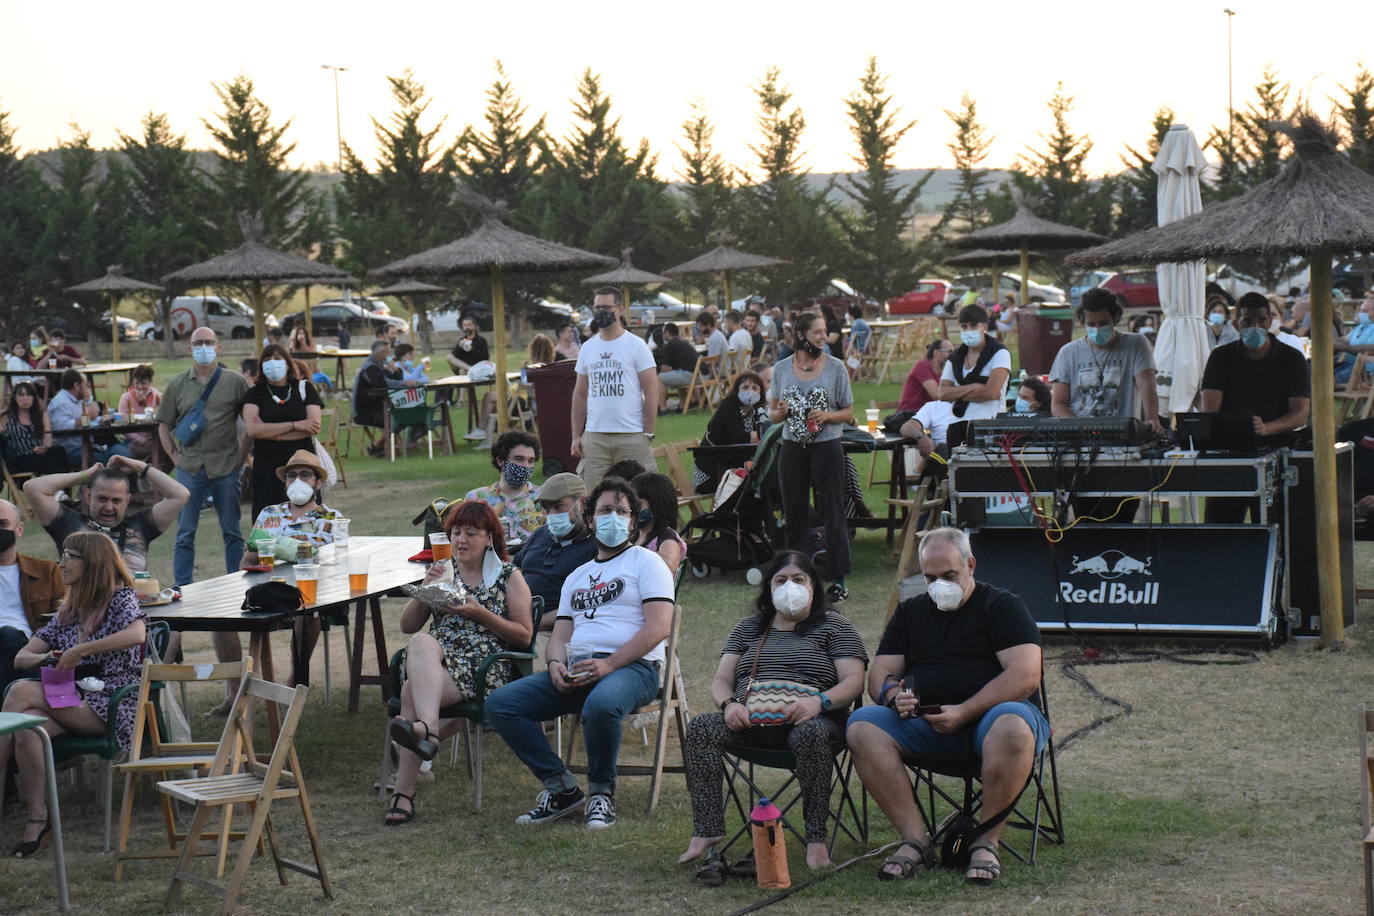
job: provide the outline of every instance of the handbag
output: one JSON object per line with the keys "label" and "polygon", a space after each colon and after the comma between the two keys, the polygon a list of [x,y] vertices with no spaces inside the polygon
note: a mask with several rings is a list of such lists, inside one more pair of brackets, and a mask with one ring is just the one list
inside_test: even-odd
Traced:
{"label": "handbag", "polygon": [[217,367],[214,374],[197,400],[186,414],[176,425],[173,432],[178,442],[183,448],[188,447],[196,442],[202,434],[206,424],[205,415],[205,405],[223,371],[223,366]]}
{"label": "handbag", "polygon": [[751,727],[766,727],[787,725],[787,707],[797,699],[807,696],[817,696],[822,691],[803,683],[777,678],[761,680],[756,677],[764,645],[771,631],[771,627],[764,634],[756,647],[755,656],[746,688],[744,702]]}
{"label": "handbag", "polygon": [[304,607],[304,599],[299,589],[284,582],[269,581],[255,585],[246,590],[241,610],[251,613],[291,613]]}
{"label": "handbag", "polygon": [[975,818],[963,812],[956,814],[948,826],[941,846],[940,861],[943,867],[959,870],[967,870],[970,864],[972,849],[979,837],[998,824],[1011,814],[1018,800],[1014,799],[1011,804],[986,821],[981,823]]}

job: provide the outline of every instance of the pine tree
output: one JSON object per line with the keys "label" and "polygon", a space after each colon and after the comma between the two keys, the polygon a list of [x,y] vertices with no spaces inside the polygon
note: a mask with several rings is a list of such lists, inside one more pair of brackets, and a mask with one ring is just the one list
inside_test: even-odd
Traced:
{"label": "pine tree", "polygon": [[26,332],[30,317],[37,306],[41,274],[33,270],[51,193],[32,164],[22,159],[15,141],[16,131],[8,111],[0,110],[0,331],[7,340]]}
{"label": "pine tree", "polygon": [[516,93],[501,63],[497,60],[495,77],[487,92],[488,103],[485,113],[486,131],[482,132],[470,125],[464,130],[451,151],[457,173],[469,187],[486,198],[505,202],[516,224],[522,223],[522,206],[538,175],[540,153],[544,143],[545,125],[543,116],[526,130],[527,110]]}
{"label": "pine tree", "polygon": [[1346,95],[1345,104],[1337,104],[1337,110],[1349,136],[1346,154],[1354,165],[1374,175],[1374,75],[1366,66],[1361,66],[1350,86],[1340,86]]}
{"label": "pine tree", "polygon": [[[677,147],[684,161],[681,173],[684,204],[681,211],[684,229],[680,242],[689,253],[698,253],[713,247],[721,233],[731,233],[734,227],[732,177],[729,169],[713,146],[714,128],[702,102],[693,102],[691,116],[682,125],[684,143]],[[704,297],[709,294],[711,278],[696,278]]]}
{"label": "pine tree", "polygon": [[1162,107],[1155,112],[1151,134],[1142,153],[1127,145],[1127,154],[1120,157],[1127,169],[1118,183],[1118,204],[1117,231],[1124,234],[1155,226],[1157,222],[1157,202],[1158,176],[1153,167],[1165,136],[1172,126],[1175,118],[1174,112],[1167,107]]}
{"label": "pine tree", "polygon": [[954,139],[946,146],[951,152],[959,177],[954,196],[947,205],[941,220],[942,227],[963,234],[990,224],[987,199],[990,181],[987,170],[980,167],[987,155],[994,138],[986,135],[985,129],[978,119],[976,102],[967,92],[961,97],[959,110],[944,112],[955,127]]}
{"label": "pine tree", "polygon": [[856,92],[846,99],[851,131],[860,151],[852,157],[863,171],[845,177],[838,188],[853,203],[852,207],[830,206],[830,212],[840,229],[845,246],[842,268],[846,278],[857,290],[883,300],[910,287],[914,283],[920,255],[905,239],[913,208],[923,188],[934,173],[929,171],[906,189],[899,187],[893,173],[893,158],[897,146],[916,121],[902,121],[886,86],[887,79],[878,71],[876,57],[870,56]]}
{"label": "pine tree", "polygon": [[203,122],[220,148],[216,152],[218,167],[210,178],[214,194],[211,218],[220,231],[222,247],[232,247],[240,242],[238,216],[253,213],[261,217],[265,244],[284,249],[305,250],[324,240],[322,204],[307,186],[307,174],[289,167],[287,160],[296,147],[285,139],[291,122],[273,126],[271,109],[256,96],[252,79],[241,74],[231,80],[213,86],[222,106],[217,123]]}
{"label": "pine tree", "polygon": [[96,152],[90,145],[88,133],[73,123],[73,136],[60,144],[52,177],[55,185],[46,213],[45,223],[36,248],[33,266],[33,278],[49,314],[68,320],[74,320],[83,328],[91,317],[85,308],[73,309],[70,295],[62,292],[64,288],[101,275],[112,252],[101,248],[99,215],[96,204],[101,181]]}

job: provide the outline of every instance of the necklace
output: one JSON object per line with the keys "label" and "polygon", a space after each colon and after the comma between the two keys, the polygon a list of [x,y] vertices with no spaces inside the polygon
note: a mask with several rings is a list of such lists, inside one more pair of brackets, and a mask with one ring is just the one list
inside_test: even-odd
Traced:
{"label": "necklace", "polygon": [[267,389],[272,400],[279,405],[284,405],[291,399],[291,388],[289,385],[285,386],[286,398],[278,397],[273,390],[273,386],[269,385],[268,384]]}

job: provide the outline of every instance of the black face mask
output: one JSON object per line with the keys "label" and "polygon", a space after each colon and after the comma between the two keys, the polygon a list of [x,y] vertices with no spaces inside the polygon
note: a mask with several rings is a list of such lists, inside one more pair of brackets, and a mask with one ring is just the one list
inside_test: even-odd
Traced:
{"label": "black face mask", "polygon": [[614,311],[608,308],[599,308],[594,310],[593,317],[590,324],[593,329],[598,330],[610,327],[616,322],[616,317]]}
{"label": "black face mask", "polygon": [[4,528],[0,530],[0,554],[7,552],[16,544],[16,532],[12,529]]}
{"label": "black face mask", "polygon": [[803,339],[799,349],[810,357],[815,358],[822,354],[822,349],[811,341]]}

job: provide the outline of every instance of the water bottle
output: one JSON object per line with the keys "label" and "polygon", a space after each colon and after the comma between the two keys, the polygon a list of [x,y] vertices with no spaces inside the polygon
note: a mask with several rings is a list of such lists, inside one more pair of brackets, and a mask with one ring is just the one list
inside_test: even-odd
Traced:
{"label": "water bottle", "polygon": [[790,887],[790,880],[781,811],[767,798],[762,796],[750,815],[757,884],[764,889],[778,890]]}

